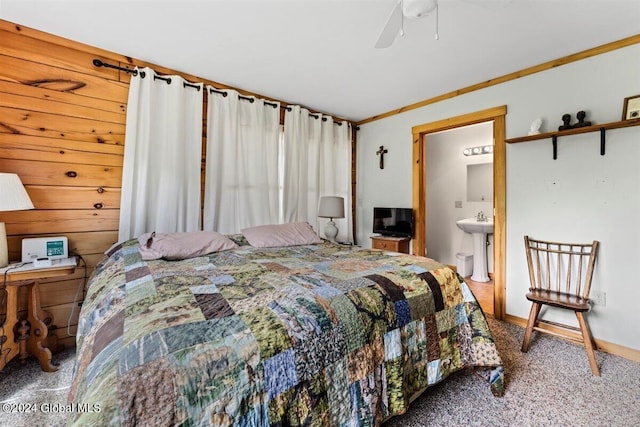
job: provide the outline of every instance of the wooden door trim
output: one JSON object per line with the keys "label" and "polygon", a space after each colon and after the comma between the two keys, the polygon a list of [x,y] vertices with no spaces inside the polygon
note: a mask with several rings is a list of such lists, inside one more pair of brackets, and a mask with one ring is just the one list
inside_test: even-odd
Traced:
{"label": "wooden door trim", "polygon": [[412,127],[413,154],[412,159],[413,164],[412,173],[412,203],[415,215],[415,237],[413,243],[413,254],[424,256],[426,248],[426,188],[425,136],[432,133],[489,121],[493,121],[494,151],[493,156],[494,171],[493,175],[494,181],[494,311],[495,318],[502,320],[506,314],[506,291],[505,282],[506,260],[506,131],[505,116],[508,110],[505,105]]}

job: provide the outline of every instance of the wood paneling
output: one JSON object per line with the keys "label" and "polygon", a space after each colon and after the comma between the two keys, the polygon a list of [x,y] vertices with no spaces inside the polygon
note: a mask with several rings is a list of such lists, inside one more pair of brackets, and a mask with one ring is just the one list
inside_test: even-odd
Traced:
{"label": "wood paneling", "polygon": [[[36,138],[19,135],[0,134],[0,158],[13,159],[33,160],[46,162],[53,161],[65,163],[74,163],[86,165],[114,166],[121,167],[124,156],[116,154],[99,153],[83,151],[81,145],[90,143],[80,143],[76,141],[70,142],[58,139],[42,138]],[[91,148],[95,148],[95,144]]]}
{"label": "wood paneling", "polygon": [[118,209],[120,202],[120,188],[91,187],[66,187],[44,186],[32,186],[25,187],[34,205],[41,209]]}
{"label": "wood paneling", "polygon": [[55,90],[63,92],[69,92],[101,100],[107,100],[126,103],[128,92],[128,84],[97,76],[102,68],[96,68],[89,61],[86,72],[92,74],[87,74],[63,68],[55,67],[42,63],[35,62],[28,59],[12,57],[0,54],[0,67],[3,71],[0,79],[20,83],[27,86],[38,88]]}
{"label": "wood paneling", "polygon": [[[108,101],[100,102],[92,97],[88,106],[81,105],[82,101],[86,101],[86,97],[78,96],[71,93],[61,93],[57,96],[53,96],[57,91],[48,89],[42,90],[32,87],[21,85],[14,83],[0,81],[0,90],[7,92],[0,100],[0,106],[47,113],[53,111],[57,114],[67,116],[114,123],[123,123],[126,116],[125,107],[119,103]],[[23,89],[21,95],[11,93]]]}
{"label": "wood paneling", "polygon": [[34,136],[42,136],[54,138],[61,138],[70,140],[103,143],[124,144],[125,123],[98,122],[94,120],[62,115],[52,108],[51,113],[44,113],[22,109],[4,107],[0,106],[0,132]]}
{"label": "wood paneling", "polygon": [[20,160],[4,159],[2,163],[2,172],[8,172],[17,173],[25,186],[30,185],[49,185],[72,186],[105,187],[120,187],[121,183],[122,167],[90,165],[67,163],[47,162]]}
{"label": "wood paneling", "polygon": [[[74,275],[41,282],[41,301],[43,308],[53,314],[55,329],[52,333],[64,344],[73,345],[75,339],[66,332],[69,321],[71,335],[75,334],[78,315],[85,291],[85,278],[89,276],[96,264],[104,258],[103,252],[117,240],[128,84],[128,79],[122,82],[119,70],[95,67],[91,61],[96,58],[117,64],[127,58],[32,30],[27,30],[0,20],[0,172],[18,173],[37,209],[18,212],[0,212],[0,221],[6,223],[10,260],[21,259],[21,242],[23,238],[65,235],[69,240],[69,250],[83,258],[87,265],[86,272],[82,262]],[[26,295],[21,295],[19,316],[26,317]]]}
{"label": "wood paneling", "polygon": [[[57,38],[52,37],[50,41],[25,37],[20,32],[0,30],[0,38],[3,42],[0,46],[0,53],[11,57],[20,58],[24,58],[53,67],[57,67],[70,70],[74,70],[83,73],[87,72],[88,66],[96,56],[95,53],[80,50],[75,47],[62,46]],[[97,68],[90,74],[106,79],[119,81],[119,71],[103,67]],[[102,60],[109,60],[106,58],[98,58]]]}
{"label": "wood paneling", "polygon": [[15,235],[53,233],[65,233],[87,231],[118,230],[119,210],[115,209],[99,210],[35,210],[12,212],[5,212],[2,216],[5,223],[6,229],[8,235]]}

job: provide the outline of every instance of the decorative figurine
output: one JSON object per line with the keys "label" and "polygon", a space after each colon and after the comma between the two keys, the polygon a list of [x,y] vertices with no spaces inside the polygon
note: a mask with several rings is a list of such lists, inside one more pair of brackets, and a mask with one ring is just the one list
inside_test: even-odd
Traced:
{"label": "decorative figurine", "polygon": [[592,123],[589,121],[585,121],[586,114],[585,111],[578,111],[577,116],[578,122],[572,126],[575,128],[582,127],[591,126]]}
{"label": "decorative figurine", "polygon": [[530,130],[528,134],[529,135],[536,135],[541,133],[540,128],[542,123],[542,119],[540,118],[536,118],[531,124]]}
{"label": "decorative figurine", "polygon": [[569,114],[564,114],[562,117],[563,125],[559,126],[558,130],[560,131],[563,130],[572,129],[573,127],[570,123],[571,119],[571,115]]}

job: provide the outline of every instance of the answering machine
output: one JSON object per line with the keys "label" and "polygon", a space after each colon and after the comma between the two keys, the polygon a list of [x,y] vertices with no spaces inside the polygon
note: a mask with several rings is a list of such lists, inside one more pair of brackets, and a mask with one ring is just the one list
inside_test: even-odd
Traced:
{"label": "answering machine", "polygon": [[51,266],[53,260],[60,259],[64,259],[68,258],[68,239],[63,235],[58,237],[30,238],[22,240],[22,263],[33,262],[35,267],[44,267]]}

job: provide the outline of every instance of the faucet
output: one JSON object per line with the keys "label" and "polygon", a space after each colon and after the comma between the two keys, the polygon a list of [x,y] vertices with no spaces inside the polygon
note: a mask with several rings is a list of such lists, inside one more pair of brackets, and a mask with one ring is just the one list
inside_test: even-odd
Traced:
{"label": "faucet", "polygon": [[479,211],[481,212],[478,212],[476,219],[479,222],[488,222],[488,218],[486,216],[483,211]]}

